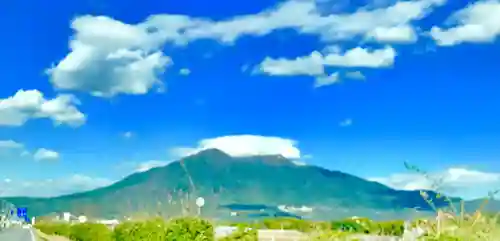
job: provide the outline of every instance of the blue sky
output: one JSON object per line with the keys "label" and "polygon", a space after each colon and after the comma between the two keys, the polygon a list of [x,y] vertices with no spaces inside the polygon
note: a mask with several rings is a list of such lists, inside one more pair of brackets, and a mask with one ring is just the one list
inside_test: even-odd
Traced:
{"label": "blue sky", "polygon": [[282,154],[305,163],[343,171],[402,189],[429,187],[429,182],[406,171],[402,162],[408,161],[444,179],[443,187],[465,197],[476,197],[500,186],[499,144],[500,134],[498,63],[500,24],[500,1],[412,0],[275,1],[265,0],[241,2],[216,0],[211,2],[141,1],[58,1],[49,6],[40,2],[8,1],[0,8],[0,26],[6,34],[0,41],[0,50],[3,60],[0,75],[0,176],[4,195],[22,195],[41,196],[60,194],[102,186],[140,169],[160,165],[205,148],[216,147],[236,156],[256,154]]}

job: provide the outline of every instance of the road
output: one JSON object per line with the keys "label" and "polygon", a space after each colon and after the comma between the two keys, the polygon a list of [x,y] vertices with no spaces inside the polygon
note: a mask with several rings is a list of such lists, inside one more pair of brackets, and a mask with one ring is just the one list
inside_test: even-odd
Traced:
{"label": "road", "polygon": [[306,236],[302,233],[298,231],[292,230],[258,230],[258,240],[261,241],[301,241],[305,240]]}
{"label": "road", "polygon": [[[305,234],[295,230],[271,230],[260,229],[258,232],[258,241],[303,241],[308,239],[308,236]],[[403,240],[408,241],[414,241],[417,239],[413,237],[406,237],[406,239],[401,239],[400,237],[386,236],[371,235],[359,234],[352,234],[349,238],[354,240],[367,241],[399,241]],[[218,226],[215,231],[217,239],[228,235],[236,230],[236,227]]]}
{"label": "road", "polygon": [[0,231],[0,240],[3,241],[36,241],[33,231],[30,229],[24,229],[20,227],[11,227]]}

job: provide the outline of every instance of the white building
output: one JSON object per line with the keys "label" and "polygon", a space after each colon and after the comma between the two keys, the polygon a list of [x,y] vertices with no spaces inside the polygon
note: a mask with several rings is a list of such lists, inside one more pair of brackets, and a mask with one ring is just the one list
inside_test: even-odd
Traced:
{"label": "white building", "polygon": [[0,215],[0,229],[5,228],[9,227],[8,226],[8,221],[6,216],[4,215]]}
{"label": "white building", "polygon": [[87,217],[82,215],[83,216],[80,216],[79,215],[78,220],[80,223],[84,223],[88,221],[88,218]]}
{"label": "white building", "polygon": [[105,225],[112,229],[118,225],[120,223],[119,220],[113,219],[111,220],[99,220],[95,222],[98,223],[103,224]]}
{"label": "white building", "polygon": [[71,217],[71,213],[67,212],[64,212],[63,215],[63,219],[65,222],[69,222]]}

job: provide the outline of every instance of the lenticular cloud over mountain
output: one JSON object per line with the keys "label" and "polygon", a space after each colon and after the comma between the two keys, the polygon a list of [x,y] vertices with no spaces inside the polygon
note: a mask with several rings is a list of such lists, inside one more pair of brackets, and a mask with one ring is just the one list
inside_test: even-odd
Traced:
{"label": "lenticular cloud over mountain", "polygon": [[252,135],[234,135],[230,136],[223,136],[214,138],[204,139],[198,142],[198,147],[177,147],[170,150],[172,155],[178,157],[182,157],[198,153],[198,152],[209,149],[218,149],[234,157],[239,157],[263,155],[281,155],[287,158],[294,159],[298,159],[301,157],[299,148],[297,146],[297,142],[293,140],[279,137]]}

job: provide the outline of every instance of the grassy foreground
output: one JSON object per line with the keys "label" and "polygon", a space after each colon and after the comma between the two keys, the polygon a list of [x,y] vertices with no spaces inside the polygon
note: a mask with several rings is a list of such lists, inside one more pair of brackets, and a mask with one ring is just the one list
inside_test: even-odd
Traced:
{"label": "grassy foreground", "polygon": [[[209,241],[216,240],[214,234],[214,225],[209,221],[194,217],[185,217],[166,220],[157,218],[141,221],[127,222],[120,224],[112,230],[102,224],[90,223],[74,224],[42,222],[34,226],[45,234],[64,236],[76,241],[174,241]],[[404,221],[400,220],[380,222],[375,222],[364,218],[360,218],[328,222],[315,222],[288,218],[286,219],[270,219],[257,223],[251,224],[241,223],[228,225],[239,227],[237,231],[228,237],[218,239],[223,241],[240,240],[248,241],[257,240],[257,234],[256,229],[277,229],[298,230],[305,234],[305,240],[351,240],[352,234],[363,234],[397,236],[402,237],[405,230]],[[404,239],[408,240],[453,241],[463,240],[470,241],[480,241],[497,240],[500,235],[500,229],[498,215],[485,215],[477,212],[472,215],[461,213],[455,215],[438,210],[436,220],[416,220],[406,227],[407,229],[418,227],[426,234],[417,239]]]}

